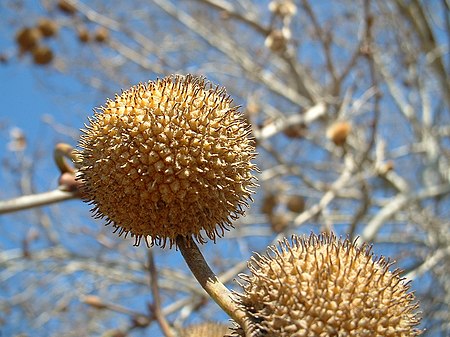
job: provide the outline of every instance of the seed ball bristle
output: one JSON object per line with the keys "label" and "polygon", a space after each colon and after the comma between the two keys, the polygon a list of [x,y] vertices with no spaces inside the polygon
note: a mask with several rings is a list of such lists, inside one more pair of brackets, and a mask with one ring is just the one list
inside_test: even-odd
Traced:
{"label": "seed ball bristle", "polygon": [[182,330],[180,336],[183,337],[223,337],[225,334],[230,333],[228,326],[219,323],[211,322],[204,322],[198,324],[192,325]]}
{"label": "seed ball bristle", "polygon": [[120,235],[131,233],[136,239],[137,246],[143,237],[148,245],[173,245],[177,236],[192,237],[200,243],[206,242],[204,235],[213,241],[232,225],[231,221],[244,213],[243,208],[253,192],[251,188],[256,186],[252,171],[258,169],[250,162],[255,156],[253,140],[249,136],[250,130],[236,107],[232,106],[232,100],[225,92],[224,88],[214,87],[203,78],[177,75],[135,86],[110,100],[96,112],[80,141],[81,150],[78,154],[80,171],[79,178],[82,182],[85,199],[94,205],[95,216],[114,224]]}
{"label": "seed ball bristle", "polygon": [[[333,234],[324,234],[317,236],[312,234],[309,238],[293,236],[291,244],[286,239],[279,244],[279,250],[274,246],[269,248],[267,255],[253,257],[249,263],[250,275],[241,275],[244,292],[235,299],[239,307],[246,313],[252,336],[302,337],[316,336],[320,337],[341,336],[355,337],[366,336],[403,337],[417,336],[422,332],[415,328],[420,320],[415,312],[418,306],[415,302],[408,283],[404,283],[399,270],[391,271],[387,270],[393,264],[383,258],[374,259],[369,246],[365,245],[359,247],[353,242],[336,238]],[[234,333],[239,336],[244,336],[238,327]]]}

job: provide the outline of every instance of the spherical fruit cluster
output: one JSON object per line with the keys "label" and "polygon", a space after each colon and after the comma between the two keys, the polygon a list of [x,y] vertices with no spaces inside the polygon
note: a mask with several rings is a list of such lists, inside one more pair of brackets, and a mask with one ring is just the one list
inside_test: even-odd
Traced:
{"label": "spherical fruit cluster", "polygon": [[360,247],[348,240],[339,240],[333,235],[312,235],[308,238],[293,237],[291,244],[286,240],[280,244],[280,250],[272,246],[267,256],[254,256],[249,264],[251,275],[240,276],[245,282],[243,294],[238,295],[237,303],[247,315],[254,336],[299,336],[315,336],[319,337],[340,336],[384,336],[388,337],[401,336],[417,336],[421,332],[414,328],[419,320],[415,312],[417,306],[407,284],[403,283],[398,270],[392,272],[387,269],[392,265],[385,258],[374,259],[369,247],[365,245]]}
{"label": "spherical fruit cluster", "polygon": [[250,162],[255,156],[254,142],[249,136],[249,127],[223,88],[213,87],[204,77],[184,76],[172,76],[135,86],[110,100],[96,112],[80,141],[79,162],[81,180],[84,186],[83,196],[92,203],[97,217],[106,217],[121,233],[134,235],[138,246],[143,237],[148,245],[173,245],[177,236],[194,237],[200,244],[205,242],[204,234],[212,240],[223,235],[225,230],[232,226],[231,221],[243,213],[243,206],[248,206],[246,201],[251,198],[251,188],[256,185],[252,172],[256,167]]}

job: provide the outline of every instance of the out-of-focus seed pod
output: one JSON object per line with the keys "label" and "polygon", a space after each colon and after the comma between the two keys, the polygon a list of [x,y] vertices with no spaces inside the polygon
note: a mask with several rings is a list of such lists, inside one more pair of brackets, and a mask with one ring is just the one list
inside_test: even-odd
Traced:
{"label": "out-of-focus seed pod", "polygon": [[269,219],[272,230],[276,233],[279,233],[285,230],[288,225],[290,221],[290,218],[288,214],[284,213],[275,213],[270,216]]}
{"label": "out-of-focus seed pod", "polygon": [[326,134],[327,134],[327,138],[331,140],[335,145],[340,146],[344,145],[350,133],[352,128],[350,123],[346,121],[339,121],[341,122],[336,122],[329,127]]}
{"label": "out-of-focus seed pod", "polygon": [[[324,234],[317,236],[313,234],[308,237],[293,236],[291,243],[286,240],[279,243],[279,248],[272,245],[265,256],[257,255],[249,261],[250,275],[239,275],[244,283],[243,288],[244,292],[234,299],[240,308],[246,313],[252,336],[302,337],[319,336],[345,336],[350,337],[369,336],[392,337],[410,337],[417,336],[422,332],[416,328],[419,322],[419,318],[416,312],[418,306],[408,283],[403,282],[399,270],[389,271],[392,264],[384,258],[374,259],[369,246],[365,245],[360,246],[348,240],[337,239],[333,234]],[[237,328],[234,335],[243,336],[242,332]]]}
{"label": "out-of-focus seed pod", "polygon": [[82,26],[81,26],[77,28],[77,32],[79,41],[83,43],[86,43],[90,41],[90,35],[89,31],[86,27]]}
{"label": "out-of-focus seed pod", "polygon": [[296,213],[300,213],[304,211],[305,207],[305,200],[303,196],[299,195],[289,195],[287,198],[286,205],[287,209],[291,211]]}
{"label": "out-of-focus seed pod", "polygon": [[109,39],[109,32],[107,28],[103,27],[99,27],[95,30],[94,35],[94,40],[99,43],[102,43]]}
{"label": "out-of-focus seed pod", "polygon": [[58,25],[54,20],[47,18],[40,18],[37,24],[37,28],[38,28],[42,35],[42,36],[47,37],[55,36],[57,34],[58,30]]}
{"label": "out-of-focus seed pod", "polygon": [[261,207],[261,212],[267,215],[271,215],[273,212],[278,202],[278,198],[276,194],[271,192],[267,192],[262,200]]}
{"label": "out-of-focus seed pod", "polygon": [[283,131],[284,135],[285,135],[289,138],[303,138],[305,135],[307,131],[307,128],[305,124],[297,124],[293,125],[290,125],[286,128]]}
{"label": "out-of-focus seed pod", "polygon": [[70,3],[66,0],[59,0],[57,4],[57,8],[61,11],[66,14],[71,15],[75,14],[77,10],[75,6]]}
{"label": "out-of-focus seed pod", "polygon": [[19,30],[16,35],[16,42],[18,45],[21,53],[30,51],[37,47],[38,44],[41,38],[41,34],[39,30],[40,29],[34,28],[24,27]]}
{"label": "out-of-focus seed pod", "polygon": [[32,50],[33,58],[35,64],[40,65],[46,65],[50,63],[53,59],[53,53],[51,49],[49,47],[45,46],[38,46]]}
{"label": "out-of-focus seed pod", "polygon": [[7,64],[8,62],[8,56],[6,54],[0,53],[0,63],[3,64]]}
{"label": "out-of-focus seed pod", "polygon": [[274,52],[279,53],[283,52],[286,50],[288,42],[291,36],[290,35],[290,31],[286,29],[282,29],[282,30],[277,29],[272,31],[271,31],[265,40],[265,46]]}

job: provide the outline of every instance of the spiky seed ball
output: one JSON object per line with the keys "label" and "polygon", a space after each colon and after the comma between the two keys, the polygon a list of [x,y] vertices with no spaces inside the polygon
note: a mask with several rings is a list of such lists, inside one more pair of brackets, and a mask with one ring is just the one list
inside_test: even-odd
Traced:
{"label": "spiky seed ball", "polygon": [[50,37],[56,35],[58,30],[58,25],[54,20],[47,18],[40,18],[37,24],[37,27],[41,33],[44,37]]}
{"label": "spiky seed ball", "polygon": [[280,242],[279,250],[273,245],[265,257],[258,255],[250,260],[249,265],[251,275],[240,275],[241,279],[245,281],[243,294],[238,294],[237,304],[246,312],[255,336],[300,337],[313,336],[320,337],[343,336],[349,337],[374,336],[394,337],[401,336],[418,336],[421,332],[414,327],[420,322],[416,313],[417,305],[414,301],[414,295],[408,291],[409,285],[404,283],[398,270],[392,271],[387,270],[393,264],[383,258],[374,259],[370,248],[366,245],[359,247],[351,241],[338,239],[332,234],[324,234],[317,236],[312,234],[309,238],[293,236],[291,245],[287,240]]}
{"label": "spiky seed ball", "polygon": [[40,65],[46,65],[50,63],[53,59],[53,53],[51,49],[49,47],[45,46],[38,46],[32,50],[33,58],[35,64]]}
{"label": "spiky seed ball", "polygon": [[329,127],[327,131],[327,138],[334,142],[335,145],[340,146],[341,146],[346,142],[347,138],[351,131],[351,125],[349,122],[345,121],[339,121],[341,122],[336,122]]}
{"label": "spiky seed ball", "polygon": [[249,138],[249,128],[224,88],[214,87],[202,77],[176,75],[132,87],[96,111],[80,142],[81,150],[78,154],[81,180],[84,187],[82,193],[87,201],[95,205],[94,210],[97,217],[104,217],[122,233],[130,233],[136,237],[137,246],[143,237],[148,244],[165,246],[167,241],[172,246],[177,236],[194,237],[200,244],[205,242],[204,234],[213,241],[232,225],[231,221],[244,213],[243,206],[248,206],[246,200],[250,199],[255,182],[252,172],[257,167],[250,162],[255,156],[253,140]]}
{"label": "spiky seed ball", "polygon": [[181,337],[222,337],[226,334],[230,332],[229,328],[223,324],[212,322],[203,322],[203,323],[192,325],[186,328],[181,331]]}

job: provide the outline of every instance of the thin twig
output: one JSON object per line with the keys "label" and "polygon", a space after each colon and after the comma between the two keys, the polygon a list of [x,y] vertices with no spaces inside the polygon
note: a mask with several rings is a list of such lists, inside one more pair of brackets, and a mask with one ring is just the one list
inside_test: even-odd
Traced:
{"label": "thin twig", "polygon": [[154,317],[157,321],[165,337],[174,337],[176,336],[172,328],[166,319],[161,309],[161,301],[159,292],[158,281],[158,276],[156,267],[154,261],[153,252],[150,248],[148,251],[148,258],[150,278],[150,284],[153,298],[153,302],[152,309]]}
{"label": "thin twig", "polygon": [[29,195],[21,196],[20,197],[4,201],[0,201],[0,214],[10,213],[27,209],[37,207],[72,199],[79,198],[79,191],[63,191],[59,189],[54,190],[38,194]]}

